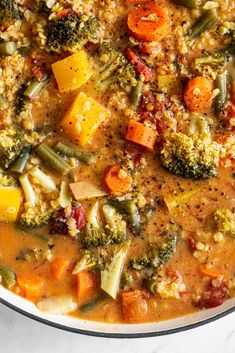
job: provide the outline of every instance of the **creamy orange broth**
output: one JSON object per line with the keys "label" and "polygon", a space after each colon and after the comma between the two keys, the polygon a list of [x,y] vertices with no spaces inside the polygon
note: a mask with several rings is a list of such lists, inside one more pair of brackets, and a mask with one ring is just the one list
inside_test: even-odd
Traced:
{"label": "creamy orange broth", "polygon": [[[123,272],[129,271],[129,259],[145,254],[148,242],[157,244],[161,239],[160,233],[164,230],[166,225],[174,221],[183,231],[175,252],[168,262],[162,266],[160,280],[172,277],[166,272],[177,271],[186,289],[178,293],[180,297],[162,296],[158,293],[153,294],[146,290],[147,309],[143,318],[138,318],[128,321],[123,316],[121,295],[115,300],[108,297],[87,313],[81,313],[78,309],[70,315],[92,320],[110,322],[146,322],[163,320],[199,310],[195,303],[202,298],[213,278],[201,272],[200,266],[208,265],[223,276],[217,281],[225,282],[228,289],[228,297],[234,295],[235,267],[235,243],[233,238],[223,233],[223,241],[217,242],[213,239],[216,232],[212,220],[213,213],[220,208],[227,208],[234,213],[235,203],[234,159],[227,169],[220,163],[218,177],[200,181],[187,180],[170,174],[161,165],[158,155],[161,144],[157,144],[152,152],[126,141],[125,134],[129,118],[140,119],[142,112],[138,112],[129,102],[128,94],[119,88],[111,89],[100,95],[94,88],[97,79],[94,75],[83,85],[75,91],[60,94],[53,74],[50,73],[50,80],[39,99],[32,101],[32,120],[36,129],[46,129],[46,143],[53,146],[59,140],[75,148],[81,148],[67,136],[61,127],[61,120],[79,92],[84,92],[110,111],[110,116],[107,122],[100,125],[89,143],[82,149],[86,151],[96,151],[99,157],[97,163],[91,166],[80,163],[71,171],[70,176],[65,177],[58,174],[41,162],[39,166],[46,174],[51,176],[59,186],[61,181],[88,181],[104,189],[104,176],[107,169],[114,165],[121,164],[125,170],[127,162],[124,152],[128,147],[144,158],[144,164],[133,169],[134,188],[129,192],[139,192],[147,201],[152,200],[154,207],[154,212],[144,226],[144,230],[140,237],[128,231],[131,242]],[[17,222],[13,224],[1,222],[0,227],[0,263],[10,268],[16,274],[16,284],[11,290],[20,295],[25,296],[17,282],[17,277],[28,276],[32,277],[39,276],[43,281],[43,291],[39,296],[27,298],[37,303],[41,299],[67,294],[77,298],[76,277],[71,273],[80,256],[81,242],[68,235],[49,235],[52,256],[52,260],[24,261],[15,260],[22,249],[33,249],[48,250],[48,243],[34,236],[35,231],[20,231]],[[225,45],[221,39],[215,35],[213,29],[203,34],[192,44],[187,44],[185,31],[181,31],[185,23],[193,23],[202,9],[203,1],[199,10],[191,10],[167,1],[159,1],[158,4],[168,9],[171,23],[169,33],[161,43],[154,43],[158,58],[149,57],[149,64],[154,62],[155,66],[152,70],[153,79],[146,89],[156,91],[155,77],[159,74],[175,74],[176,70],[170,67],[174,62],[174,56],[176,52],[185,58],[187,65],[198,57]],[[126,20],[130,7],[126,6],[124,1],[107,1],[100,3],[95,0],[92,10],[104,26],[105,38],[110,40],[113,45],[121,51],[130,46],[129,35]],[[22,20],[21,31],[29,40],[34,50],[45,57],[50,69],[51,64],[72,54],[68,52],[58,53],[47,51],[35,41],[38,31],[32,37],[32,28],[36,26],[37,14],[35,10],[35,17],[28,21]],[[186,131],[187,122],[182,114],[189,113],[183,101],[181,92],[176,92],[176,103],[172,103],[170,108],[175,120],[175,126],[167,130]],[[198,192],[174,209],[169,211],[164,200],[167,195],[176,195],[186,190],[198,189]],[[221,25],[228,19],[233,21],[235,14],[235,1],[229,0],[226,8],[222,0],[218,9]],[[69,265],[62,277],[57,280],[52,273],[52,261],[56,258],[69,258]],[[187,238],[193,238],[196,243],[200,242],[209,247],[205,257],[201,261],[197,256],[197,248],[190,248]],[[214,122],[211,128],[212,136],[223,135],[234,136],[234,125],[219,130]],[[133,275],[134,281],[127,290],[133,291],[142,287],[141,281],[144,275],[138,273]],[[24,68],[25,72],[20,76],[21,84],[30,74],[30,65],[25,58]],[[87,213],[93,200],[80,202]],[[42,234],[49,234],[50,225],[35,232]],[[94,45],[86,45],[86,49],[93,59]],[[212,106],[207,112],[210,117],[215,119]],[[210,234],[207,238],[199,237],[198,232]],[[18,217],[24,210],[23,199]],[[28,7],[34,12],[35,7],[29,2]],[[226,67],[233,74],[232,63]],[[137,39],[132,39],[132,44],[139,45]],[[8,126],[3,118],[3,127]]]}

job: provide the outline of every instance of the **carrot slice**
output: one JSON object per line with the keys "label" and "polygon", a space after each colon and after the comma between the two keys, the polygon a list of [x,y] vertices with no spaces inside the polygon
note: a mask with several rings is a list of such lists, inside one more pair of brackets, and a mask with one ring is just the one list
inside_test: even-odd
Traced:
{"label": "carrot slice", "polygon": [[35,276],[28,276],[17,277],[17,282],[24,296],[29,299],[34,299],[39,298],[42,294],[43,287],[44,283],[42,279],[42,278]]}
{"label": "carrot slice", "polygon": [[88,271],[81,271],[76,275],[77,277],[77,297],[79,306],[83,305],[84,304],[93,298],[96,293],[97,287],[97,279],[96,275],[92,272]]}
{"label": "carrot slice", "polygon": [[121,295],[122,309],[123,317],[124,321],[129,323],[142,321],[146,318],[147,312],[148,309],[146,300],[147,296],[146,292],[142,290],[136,290],[132,291],[122,292]]}
{"label": "carrot slice", "polygon": [[193,112],[205,113],[207,111],[211,104],[212,96],[212,83],[210,79],[200,76],[198,76],[188,81],[184,93],[184,100],[189,110]]}
{"label": "carrot slice", "polygon": [[128,27],[133,36],[140,40],[147,41],[159,41],[163,39],[167,35],[169,31],[169,20],[168,13],[166,9],[153,3],[151,4],[145,4],[140,7],[136,8],[129,12],[127,22]]}
{"label": "carrot slice", "polygon": [[69,264],[69,260],[61,258],[57,258],[53,261],[52,265],[51,270],[54,277],[58,279],[62,279],[61,278],[67,269]]}
{"label": "carrot slice", "polygon": [[144,147],[151,151],[154,149],[155,141],[156,143],[157,136],[156,132],[151,128],[146,126],[143,124],[131,119],[128,124],[128,128],[125,137],[128,140]]}
{"label": "carrot slice", "polygon": [[203,274],[210,277],[214,278],[218,278],[223,277],[223,274],[220,272],[213,269],[209,269],[205,267],[205,266],[201,264],[200,266],[199,264],[199,268],[202,273]]}
{"label": "carrot slice", "polygon": [[119,165],[117,165],[110,168],[105,177],[105,181],[106,185],[111,192],[123,193],[127,192],[130,188],[132,184],[132,178],[130,174],[122,169]]}

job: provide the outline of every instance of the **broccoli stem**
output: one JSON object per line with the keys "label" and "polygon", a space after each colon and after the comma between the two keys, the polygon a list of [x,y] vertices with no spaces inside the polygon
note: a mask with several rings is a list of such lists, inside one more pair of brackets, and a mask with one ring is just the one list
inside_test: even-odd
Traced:
{"label": "broccoli stem", "polygon": [[170,0],[174,3],[178,5],[184,6],[190,8],[198,8],[200,1],[198,0]]}
{"label": "broccoli stem", "polygon": [[218,65],[222,64],[231,60],[231,56],[229,55],[222,55],[216,54],[218,55],[210,55],[205,57],[197,58],[195,59],[195,63],[196,67],[198,65]]}
{"label": "broccoli stem", "polygon": [[38,167],[33,167],[35,168],[30,169],[29,174],[38,180],[39,184],[48,192],[54,192],[58,191],[56,184],[52,178],[41,171]]}
{"label": "broccoli stem", "polygon": [[15,173],[22,174],[24,172],[25,168],[29,161],[30,156],[30,152],[29,151],[25,151],[21,153],[21,154],[18,158],[13,164],[10,169],[11,171]]}
{"label": "broccoli stem", "polygon": [[70,165],[60,156],[49,147],[43,143],[37,147],[35,151],[40,158],[48,164],[48,165],[59,173],[63,175],[68,175],[72,169]]}
{"label": "broccoli stem", "polygon": [[190,37],[190,38],[194,39],[198,37],[204,32],[212,27],[212,26],[218,19],[216,11],[211,9],[209,10],[208,10],[196,21],[190,29],[189,28],[188,34]]}
{"label": "broccoli stem", "polygon": [[92,164],[96,162],[96,155],[92,153],[81,151],[78,150],[60,142],[55,146],[55,150],[68,157],[73,157],[77,159],[81,162],[88,164]]}
{"label": "broccoli stem", "polygon": [[43,81],[39,81],[35,79],[35,80],[32,81],[27,88],[24,93],[25,96],[31,99],[34,99],[39,98],[40,94],[43,89],[47,84],[48,82],[47,80]]}
{"label": "broccoli stem", "polygon": [[136,86],[132,87],[132,89],[130,95],[130,100],[132,104],[136,107],[138,107],[140,103],[143,92],[144,82],[142,80],[138,80]]}
{"label": "broccoli stem", "polygon": [[227,99],[227,72],[224,72],[218,76],[215,82],[215,86],[220,90],[219,94],[215,97],[214,106],[215,112],[218,116],[219,115],[225,104]]}
{"label": "broccoli stem", "polygon": [[37,204],[37,201],[35,193],[32,186],[30,182],[27,174],[23,174],[19,179],[24,192],[25,197],[26,201],[30,203],[33,207],[34,206]]}
{"label": "broccoli stem", "polygon": [[1,43],[0,46],[0,54],[2,55],[9,56],[13,55],[16,51],[16,47],[15,43],[11,41],[6,41],[8,42]]}

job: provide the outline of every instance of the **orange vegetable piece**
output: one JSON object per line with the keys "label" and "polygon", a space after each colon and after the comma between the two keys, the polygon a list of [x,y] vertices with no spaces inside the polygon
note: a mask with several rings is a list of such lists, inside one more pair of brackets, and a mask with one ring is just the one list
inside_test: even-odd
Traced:
{"label": "orange vegetable piece", "polygon": [[202,273],[207,276],[214,278],[218,278],[223,277],[223,274],[220,272],[216,270],[212,269],[210,269],[206,268],[202,263],[200,266],[199,264],[199,268]]}
{"label": "orange vegetable piece", "polygon": [[128,27],[133,36],[140,40],[147,41],[159,41],[163,39],[168,33],[170,28],[169,24],[169,20],[168,13],[167,9],[157,5],[154,3],[149,4],[145,4],[140,7],[136,8],[129,12],[127,22]]}
{"label": "orange vegetable piece", "polygon": [[52,264],[51,270],[54,277],[58,279],[62,279],[61,278],[64,274],[67,269],[69,264],[69,260],[61,258],[55,258],[55,259]]}
{"label": "orange vegetable piece", "polygon": [[111,192],[123,193],[127,192],[130,188],[132,184],[132,179],[131,175],[127,172],[121,169],[122,168],[118,165],[117,165],[110,168],[105,177],[105,181],[106,185]]}
{"label": "orange vegetable piece", "polygon": [[76,275],[77,277],[77,296],[79,307],[93,298],[97,291],[97,278],[95,274],[95,273],[88,271],[81,271]]}
{"label": "orange vegetable piece", "polygon": [[43,286],[44,284],[43,279],[37,276],[33,276],[27,275],[28,276],[17,277],[17,282],[24,296],[29,299],[35,299],[41,296],[42,294]]}
{"label": "orange vegetable piece", "polygon": [[232,86],[232,98],[231,101],[232,99],[232,104],[235,105],[235,81],[233,81]]}
{"label": "orange vegetable piece", "polygon": [[122,292],[121,295],[122,309],[123,317],[124,321],[130,323],[143,321],[146,317],[148,308],[146,300],[147,296],[146,292],[142,290],[136,290],[132,291]]}
{"label": "orange vegetable piece", "polygon": [[131,119],[128,124],[128,128],[125,137],[128,140],[141,146],[146,148],[151,151],[155,148],[154,147],[157,137],[156,131],[149,127],[147,127],[143,124]]}
{"label": "orange vegetable piece", "polygon": [[189,110],[193,112],[204,113],[207,111],[211,104],[212,96],[212,83],[210,79],[200,76],[198,76],[188,81],[184,93],[184,100]]}

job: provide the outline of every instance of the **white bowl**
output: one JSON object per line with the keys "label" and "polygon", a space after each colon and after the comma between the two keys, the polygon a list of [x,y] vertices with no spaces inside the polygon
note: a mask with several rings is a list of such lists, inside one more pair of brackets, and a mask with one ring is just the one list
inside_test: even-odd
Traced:
{"label": "white bowl", "polygon": [[16,311],[33,319],[48,325],[65,330],[77,333],[95,336],[118,338],[136,338],[156,336],[164,335],[186,330],[205,324],[222,317],[230,313],[235,310],[235,298],[229,299],[222,305],[212,309],[204,310],[185,316],[169,320],[154,323],[140,324],[112,324],[81,320],[81,319],[68,316],[56,315],[51,315],[45,314],[38,310],[36,306],[30,302],[20,297],[0,286],[0,302]]}

